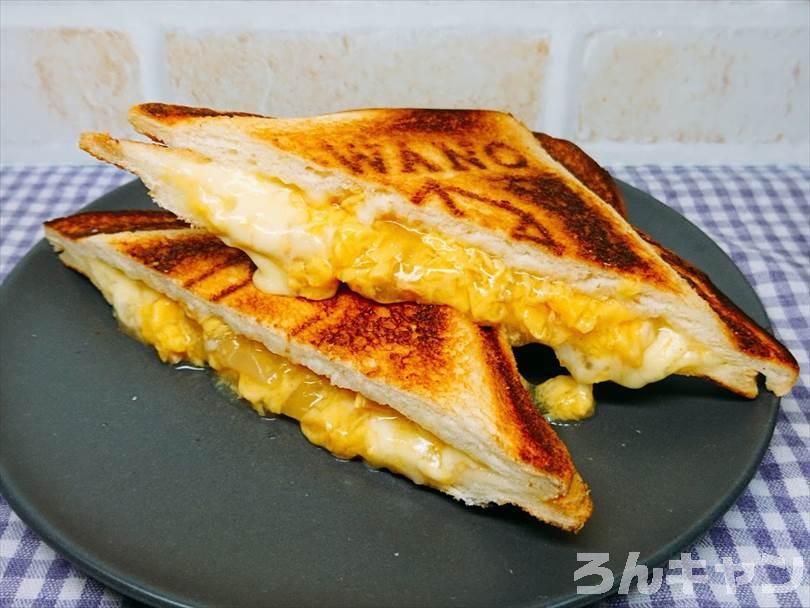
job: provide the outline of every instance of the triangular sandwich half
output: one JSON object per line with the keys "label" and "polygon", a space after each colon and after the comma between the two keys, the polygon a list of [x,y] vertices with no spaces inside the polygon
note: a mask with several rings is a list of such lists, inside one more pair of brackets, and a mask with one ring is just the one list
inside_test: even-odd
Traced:
{"label": "triangular sandwich half", "polygon": [[762,373],[770,390],[784,395],[797,379],[798,367],[789,352],[713,289],[700,290],[634,230],[614,208],[554,157],[555,140],[535,136],[511,116],[499,112],[394,109],[354,111],[303,119],[277,119],[147,103],[131,110],[130,119],[137,130],[170,147],[116,140],[100,134],[85,134],[80,145],[95,156],[139,174],[160,205],[246,251],[259,267],[255,282],[264,291],[320,298],[332,296],[341,281],[360,294],[380,302],[413,301],[450,305],[482,324],[503,326],[511,343],[538,342],[549,345],[578,382],[588,384],[609,380],[635,388],[673,374],[705,376],[747,397],[757,394],[756,376]]}
{"label": "triangular sandwich half", "polygon": [[571,531],[580,529],[593,510],[588,489],[574,467],[569,452],[533,404],[521,382],[510,347],[496,329],[480,327],[450,307],[409,303],[382,305],[343,289],[331,298],[317,301],[266,294],[252,284],[255,267],[243,252],[228,247],[209,232],[190,228],[170,213],[133,211],[86,213],[47,222],[46,234],[66,265],[86,275],[102,291],[125,330],[155,347],[164,361],[211,365],[260,413],[281,413],[297,419],[309,440],[344,458],[361,457],[376,467],[385,467],[472,505],[514,504],[541,520]]}

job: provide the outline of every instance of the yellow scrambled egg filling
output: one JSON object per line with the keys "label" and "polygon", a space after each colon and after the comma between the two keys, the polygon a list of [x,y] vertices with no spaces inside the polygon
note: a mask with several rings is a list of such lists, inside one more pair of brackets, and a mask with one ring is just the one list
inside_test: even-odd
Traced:
{"label": "yellow scrambled egg filling", "polygon": [[348,284],[354,291],[380,302],[415,301],[447,304],[471,316],[477,323],[502,325],[513,344],[537,342],[553,347],[560,361],[581,385],[611,380],[634,389],[674,373],[691,374],[710,363],[707,352],[699,344],[675,332],[658,318],[642,318],[621,301],[638,294],[638,286],[628,280],[617,295],[601,298],[576,291],[566,284],[508,268],[504,263],[485,252],[437,234],[404,225],[380,212],[366,219],[369,199],[359,194],[345,196],[339,200],[315,200],[296,187],[262,175],[211,163],[201,166],[167,168],[166,181],[178,189],[187,213],[232,245],[245,250],[259,267],[253,281],[264,291],[321,299],[333,295],[340,281]]}
{"label": "yellow scrambled egg filling", "polygon": [[549,418],[559,421],[575,421],[590,417],[594,412],[594,399],[591,385],[584,385],[577,382],[570,376],[561,375],[550,379],[536,386],[533,391],[535,400],[540,407]]}
{"label": "yellow scrambled egg filling", "polygon": [[404,475],[415,482],[441,488],[449,485],[465,473],[474,474],[480,465],[389,407],[375,403],[354,392],[336,387],[321,377],[269,351],[259,343],[236,334],[216,316],[197,320],[179,304],[101,262],[93,262],[89,274],[113,306],[120,321],[127,330],[146,343],[154,346],[163,361],[174,363],[184,361],[212,367],[260,414],[282,414],[298,420],[308,440],[345,459],[361,457],[374,467],[384,467]]}

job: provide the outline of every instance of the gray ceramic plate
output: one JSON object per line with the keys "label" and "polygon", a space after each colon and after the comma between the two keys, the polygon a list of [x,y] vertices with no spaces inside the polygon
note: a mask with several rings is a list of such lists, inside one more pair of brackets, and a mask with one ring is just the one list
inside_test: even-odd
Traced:
{"label": "gray ceramic plate", "polygon": [[[579,536],[560,532],[510,508],[472,509],[388,472],[375,472],[360,462],[342,462],[308,443],[289,419],[264,420],[217,390],[205,372],[177,369],[160,363],[153,351],[120,333],[107,305],[90,283],[63,266],[45,243],[38,244],[1,287],[3,362],[0,375],[0,489],[17,513],[50,544],[91,575],[123,593],[150,604],[217,606],[532,606],[588,603],[595,596],[576,596],[576,584],[593,584],[595,579],[574,580],[578,552],[610,552],[610,568],[620,572],[629,551],[639,551],[643,563],[660,563],[691,541],[723,513],[751,478],[771,437],[778,400],[768,392],[749,402],[702,381],[677,377],[634,392],[605,385],[598,392],[598,415],[582,425],[558,429],[594,495],[595,513]],[[707,271],[733,300],[763,325],[767,318],[751,287],[727,256],[692,224],[646,194],[622,184],[632,222]],[[141,185],[133,182],[94,202],[91,209],[125,209],[151,205]],[[531,348],[519,354],[526,374],[537,374],[545,353]]]}

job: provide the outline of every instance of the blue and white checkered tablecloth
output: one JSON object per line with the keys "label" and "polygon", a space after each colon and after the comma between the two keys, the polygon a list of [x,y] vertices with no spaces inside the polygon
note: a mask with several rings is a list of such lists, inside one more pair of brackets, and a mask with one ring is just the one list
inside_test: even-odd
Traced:
{"label": "blue and white checkered tablecloth", "polygon": [[[748,167],[637,167],[613,167],[612,174],[651,193],[695,222],[731,256],[758,292],[778,335],[796,357],[803,371],[793,392],[783,399],[773,439],[753,480],[735,504],[686,552],[692,560],[705,560],[706,570],[698,570],[691,584],[676,584],[678,569],[668,568],[659,591],[648,596],[638,592],[609,599],[608,606],[763,606],[810,607],[810,515],[810,325],[810,168],[794,166]],[[0,172],[0,278],[4,277],[42,234],[41,221],[70,213],[132,177],[106,165],[90,167],[5,167]],[[0,496],[0,608],[56,607],[61,608],[119,607],[128,601],[86,576],[44,544],[19,518]]]}

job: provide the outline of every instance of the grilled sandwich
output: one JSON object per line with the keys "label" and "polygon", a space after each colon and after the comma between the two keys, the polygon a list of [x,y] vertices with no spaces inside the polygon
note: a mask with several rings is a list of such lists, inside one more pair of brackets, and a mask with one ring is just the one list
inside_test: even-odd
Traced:
{"label": "grilled sandwich", "polygon": [[706,277],[639,235],[623,217],[606,178],[601,189],[577,176],[592,172],[584,158],[563,141],[532,133],[509,115],[497,112],[394,109],[354,111],[303,119],[281,119],[160,104],[144,104],[130,110],[133,127],[161,144],[116,140],[104,134],[85,134],[80,142],[83,150],[140,175],[158,204],[246,252],[257,266],[255,285],[264,292],[318,299],[333,297],[340,283],[377,302],[413,301],[451,306],[483,325],[502,327],[511,345],[536,342],[550,346],[578,384],[585,386],[609,380],[634,389],[672,374],[704,376],[750,398],[757,394],[757,375],[764,374],[767,387],[779,396],[788,392],[798,376],[798,366],[788,351],[720,294]]}
{"label": "grilled sandwich", "polygon": [[155,348],[163,361],[209,365],[261,414],[282,414],[297,419],[306,438],[342,458],[362,458],[375,467],[386,468],[473,505],[514,504],[541,520],[567,530],[579,530],[593,511],[588,489],[578,473],[566,448],[534,406],[521,382],[510,347],[497,329],[479,326],[451,307],[410,303],[378,304],[343,288],[329,298],[318,301],[267,294],[254,285],[255,266],[243,252],[165,212],[132,211],[87,213],[46,222],[46,235],[66,265],[87,276],[103,292],[124,330]]}

